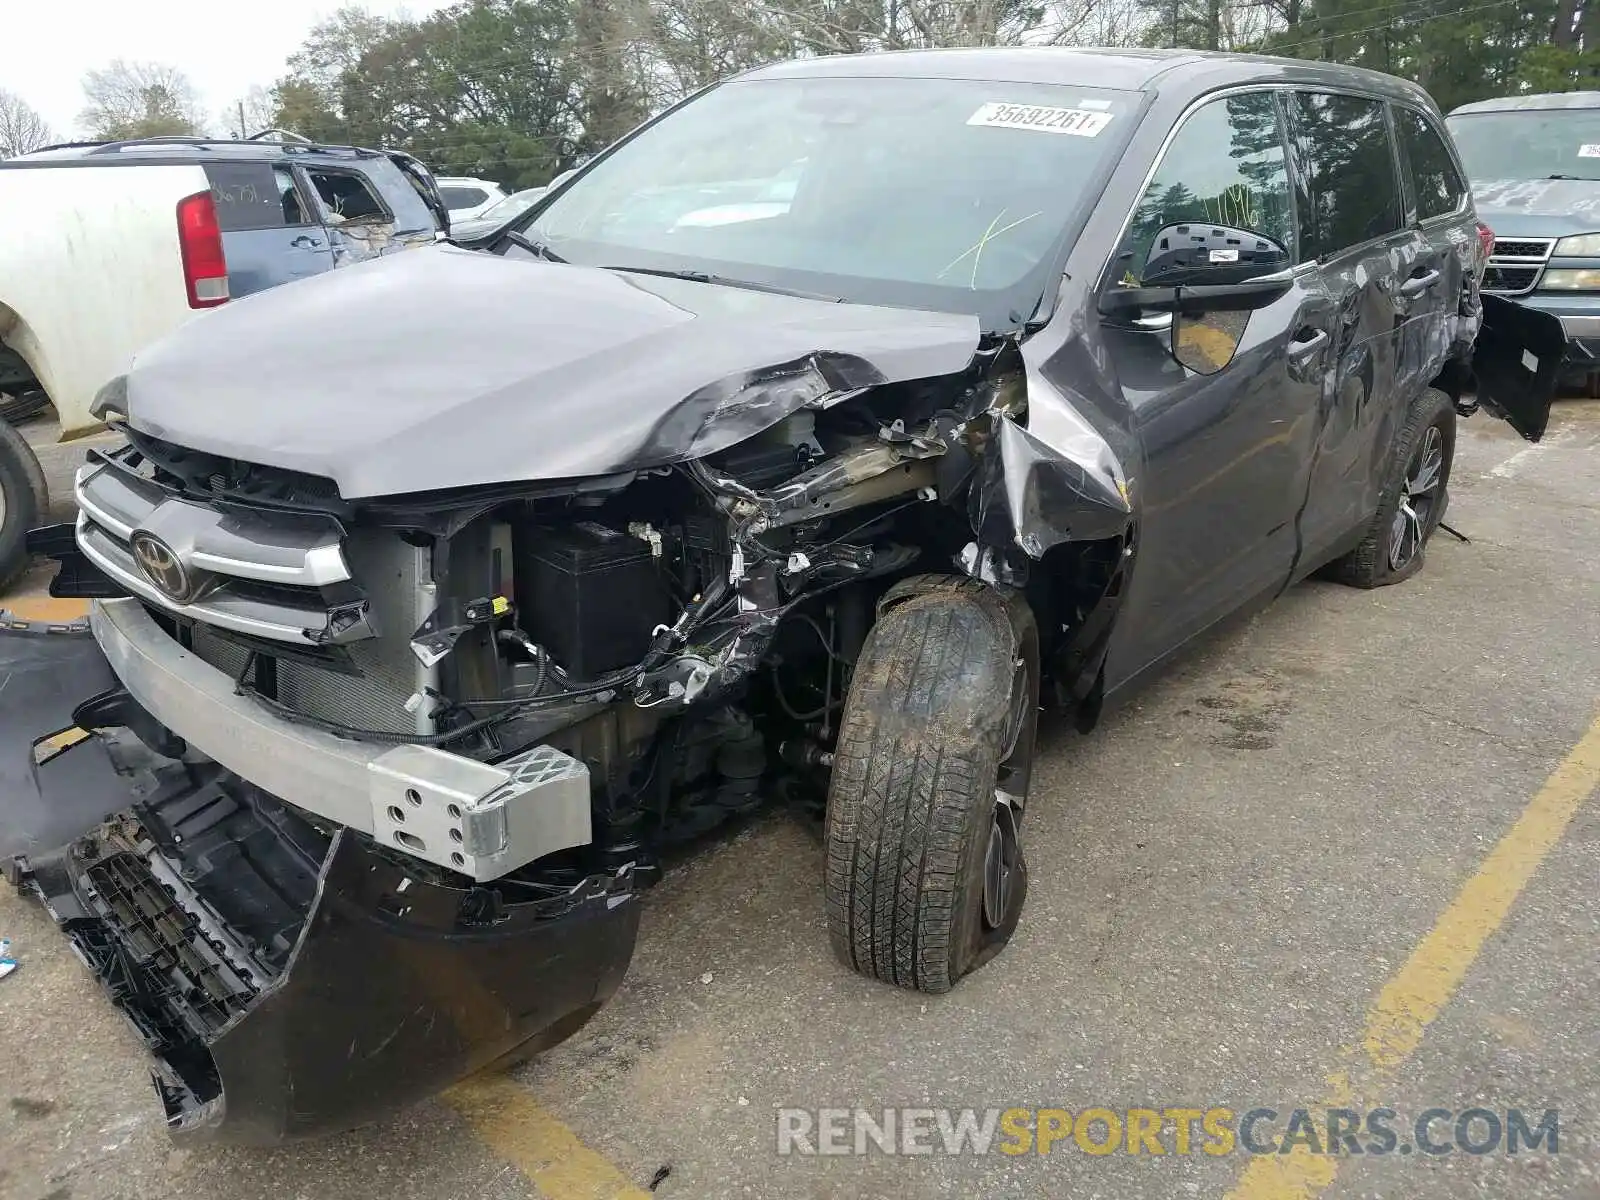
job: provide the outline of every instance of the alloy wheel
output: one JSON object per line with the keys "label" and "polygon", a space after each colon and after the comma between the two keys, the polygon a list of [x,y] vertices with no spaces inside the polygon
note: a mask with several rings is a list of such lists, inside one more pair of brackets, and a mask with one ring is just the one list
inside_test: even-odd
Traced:
{"label": "alloy wheel", "polygon": [[1019,760],[1032,754],[1032,737],[1024,738],[1023,733],[1029,727],[1031,691],[1028,664],[1020,657],[1015,665],[1014,678],[1001,740],[1002,757],[996,785],[984,869],[983,917],[988,928],[1000,928],[1005,922],[1011,907],[1021,858],[1019,830],[1023,796],[1015,781],[1020,776],[1025,781],[1030,764]]}
{"label": "alloy wheel", "polygon": [[1391,525],[1388,555],[1390,570],[1399,571],[1409,566],[1420,553],[1438,504],[1443,479],[1444,451],[1443,433],[1437,424],[1428,425],[1420,444],[1407,465],[1398,503]]}

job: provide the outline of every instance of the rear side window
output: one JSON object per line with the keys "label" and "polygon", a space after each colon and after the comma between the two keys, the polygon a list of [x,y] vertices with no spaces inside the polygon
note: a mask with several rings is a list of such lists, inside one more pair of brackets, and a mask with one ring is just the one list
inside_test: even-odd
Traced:
{"label": "rear side window", "polygon": [[1416,195],[1419,220],[1453,213],[1459,208],[1466,190],[1445,143],[1435,126],[1422,114],[1412,109],[1397,106],[1394,111],[1401,147],[1408,165]]}
{"label": "rear side window", "polygon": [[314,223],[301,198],[292,170],[286,166],[275,166],[273,170],[280,206],[283,214],[283,223],[289,226],[298,226]]}
{"label": "rear side window", "polygon": [[230,232],[278,228],[286,224],[285,213],[274,168],[266,163],[223,163],[206,165],[206,171],[220,227],[223,233]]}
{"label": "rear side window", "polygon": [[1302,213],[1301,260],[1330,257],[1352,247],[1403,228],[1402,201],[1395,161],[1382,101],[1335,93],[1293,92],[1287,94]]}
{"label": "rear side window", "polygon": [[308,169],[306,175],[326,209],[336,221],[386,221],[392,219],[388,211],[364,178],[355,172]]}
{"label": "rear side window", "polygon": [[1190,115],[1174,137],[1135,211],[1117,264],[1118,282],[1135,287],[1155,235],[1165,226],[1191,221],[1243,229],[1271,237],[1294,253],[1294,224],[1290,186],[1276,104],[1270,91],[1237,95],[1212,101]]}
{"label": "rear side window", "polygon": [[454,209],[461,209],[475,207],[485,202],[488,198],[488,193],[480,188],[460,186],[443,186],[440,191],[447,208]]}

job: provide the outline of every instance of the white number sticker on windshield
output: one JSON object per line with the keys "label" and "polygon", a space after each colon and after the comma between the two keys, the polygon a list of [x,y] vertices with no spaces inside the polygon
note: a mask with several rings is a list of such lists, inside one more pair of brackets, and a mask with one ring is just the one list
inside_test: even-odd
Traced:
{"label": "white number sticker on windshield", "polygon": [[1088,137],[1097,136],[1112,120],[1112,113],[1076,108],[1066,108],[995,102],[983,104],[969,119],[967,125],[1019,129],[1049,133]]}
{"label": "white number sticker on windshield", "polygon": [[1578,153],[1579,157],[1592,158],[1600,157],[1600,144],[1584,144],[1580,146]]}

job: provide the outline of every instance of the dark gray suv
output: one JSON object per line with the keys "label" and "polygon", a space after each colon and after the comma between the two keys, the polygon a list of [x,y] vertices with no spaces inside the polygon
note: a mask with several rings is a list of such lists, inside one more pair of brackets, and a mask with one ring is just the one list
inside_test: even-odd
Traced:
{"label": "dark gray suv", "polygon": [[1445,510],[1458,414],[1481,404],[1537,440],[1564,345],[1556,319],[1478,293],[1486,246],[1439,115],[1420,88],[1382,75],[1307,63],[1196,55],[1039,49],[832,57],[772,66],[705,91],[620,141],[517,222],[470,247],[440,245],[361,264],[224,308],[148,351],[104,403],[129,443],[79,472],[77,529],[42,531],[61,589],[95,597],[92,637],[11,636],[1,845],[152,1043],[161,1098],[175,1131],[267,1141],[347,1126],[571,1034],[620,984],[663,852],[775,801],[825,815],[824,912],[837,955],[860,973],[936,993],[999,953],[1023,917],[1025,821],[1041,703],[1091,729],[1104,703],[1209,626],[1321,569],[1366,588],[1415,573]]}

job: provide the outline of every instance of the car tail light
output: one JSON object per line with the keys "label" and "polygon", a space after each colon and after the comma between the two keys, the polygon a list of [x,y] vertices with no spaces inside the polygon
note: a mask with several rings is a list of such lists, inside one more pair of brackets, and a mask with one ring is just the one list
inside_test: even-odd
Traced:
{"label": "car tail light", "polygon": [[1481,221],[1476,224],[1480,249],[1480,257],[1486,261],[1492,254],[1495,242],[1495,236],[1492,230]]}
{"label": "car tail light", "polygon": [[211,193],[207,191],[186,197],[177,205],[177,220],[180,249],[189,306],[197,309],[220,305],[229,299],[227,268],[219,222]]}

